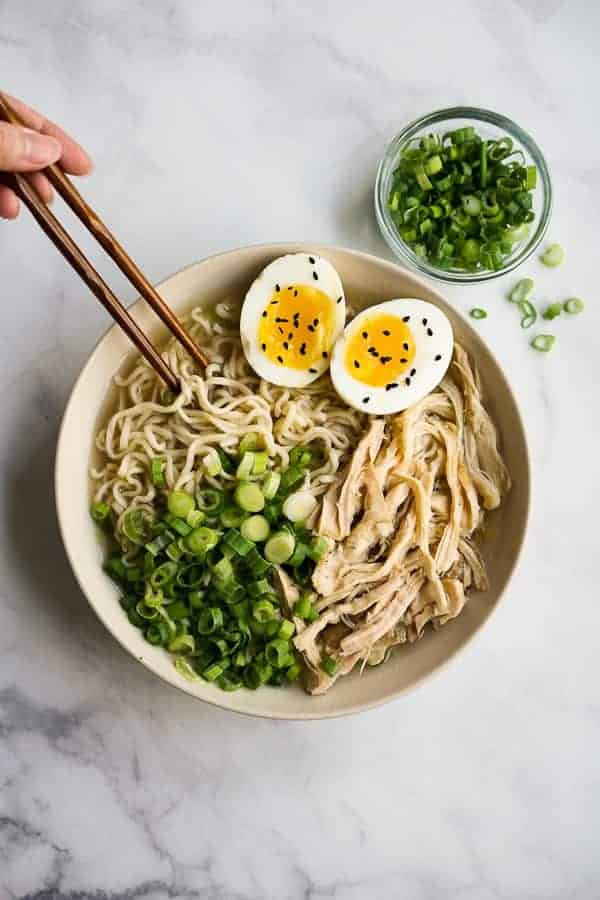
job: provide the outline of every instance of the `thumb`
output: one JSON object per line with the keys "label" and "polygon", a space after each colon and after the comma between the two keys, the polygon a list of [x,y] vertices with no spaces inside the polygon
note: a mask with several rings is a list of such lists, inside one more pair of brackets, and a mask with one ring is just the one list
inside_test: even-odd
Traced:
{"label": "thumb", "polygon": [[58,140],[30,129],[0,122],[0,171],[24,172],[37,170],[57,161],[61,157],[62,147]]}

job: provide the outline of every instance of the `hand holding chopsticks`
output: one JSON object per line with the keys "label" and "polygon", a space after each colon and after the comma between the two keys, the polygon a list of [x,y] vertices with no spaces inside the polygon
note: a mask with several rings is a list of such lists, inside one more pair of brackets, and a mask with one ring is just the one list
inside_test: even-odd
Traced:
{"label": "hand holding chopsticks", "polygon": [[[11,188],[27,207],[46,234],[165,382],[175,391],[179,391],[179,384],[175,376],[126,309],[41,199],[32,183],[30,174],[1,172],[0,177],[1,182]],[[43,174],[82,222],[174,335],[201,367],[208,363],[205,356],[155,289],[98,216],[88,205],[59,165],[54,163],[43,170]],[[0,93],[0,119],[15,125],[25,124]]]}

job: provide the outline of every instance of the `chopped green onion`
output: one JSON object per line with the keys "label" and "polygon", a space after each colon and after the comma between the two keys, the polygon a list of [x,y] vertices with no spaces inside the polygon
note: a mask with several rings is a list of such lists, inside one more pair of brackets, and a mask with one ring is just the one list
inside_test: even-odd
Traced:
{"label": "chopped green onion", "polygon": [[263,474],[266,470],[268,462],[268,455],[266,451],[259,451],[252,454],[253,457],[252,474],[257,475]]}
{"label": "chopped green onion", "polygon": [[173,652],[194,653],[195,649],[195,640],[193,635],[189,634],[181,634],[172,639],[168,645],[168,651]]}
{"label": "chopped green onion", "polygon": [[293,658],[289,641],[280,638],[269,641],[265,648],[265,655],[269,664],[276,668],[281,668],[288,665]]}
{"label": "chopped green onion", "polygon": [[527,300],[522,300],[517,304],[521,313],[521,327],[526,329],[532,326],[537,319],[537,311],[531,302]]}
{"label": "chopped green onion", "polygon": [[185,552],[178,539],[167,546],[165,551],[168,558],[174,562],[177,562],[181,559]]}
{"label": "chopped green onion", "polygon": [[243,455],[236,471],[236,478],[241,481],[246,480],[251,474],[253,470],[254,460],[254,454],[248,450]]}
{"label": "chopped green onion", "polygon": [[294,615],[302,619],[306,619],[310,616],[314,609],[313,602],[314,595],[310,593],[303,593],[294,606]]}
{"label": "chopped green onion", "polygon": [[188,514],[186,518],[186,523],[193,529],[198,527],[204,522],[206,517],[205,513],[201,510],[193,509]]}
{"label": "chopped green onion", "polygon": [[318,502],[316,498],[308,491],[299,491],[289,495],[284,502],[282,510],[284,515],[292,522],[298,522],[303,521],[308,518],[315,509]]}
{"label": "chopped green onion", "polygon": [[199,676],[188,660],[182,656],[177,656],[174,660],[175,667],[179,674],[188,680],[199,680]]}
{"label": "chopped green onion", "polygon": [[215,517],[223,507],[224,503],[224,492],[213,488],[207,488],[199,487],[196,491],[196,501],[199,508],[206,516]]}
{"label": "chopped green onion", "polygon": [[301,668],[298,663],[294,662],[287,670],[286,675],[288,681],[292,682],[298,679],[301,672]]}
{"label": "chopped green onion", "polygon": [[484,309],[480,308],[474,308],[470,310],[469,315],[473,318],[479,320],[487,318],[487,313]]}
{"label": "chopped green onion", "polygon": [[227,528],[239,528],[245,519],[247,514],[236,506],[230,505],[226,505],[220,513],[219,518],[222,525]]}
{"label": "chopped green onion", "polygon": [[164,515],[164,521],[178,534],[183,537],[187,536],[192,530],[191,526],[187,522],[187,521],[171,514],[170,512]]}
{"label": "chopped green onion", "polygon": [[122,530],[124,535],[134,544],[143,544],[147,538],[151,518],[149,514],[146,510],[139,508],[134,508],[127,511],[123,517],[122,522]]}
{"label": "chopped green onion", "polygon": [[267,473],[263,481],[262,488],[262,492],[265,498],[269,500],[274,498],[280,486],[281,477],[279,473],[274,471],[272,471]]}
{"label": "chopped green onion", "polygon": [[307,551],[308,555],[313,561],[317,562],[325,556],[329,549],[329,542],[324,536],[316,536],[311,541]]}
{"label": "chopped green onion", "polygon": [[240,456],[243,456],[246,452],[251,451],[261,450],[265,447],[264,436],[256,432],[249,432],[244,435],[240,441],[238,449]]}
{"label": "chopped green onion", "polygon": [[554,336],[546,334],[539,334],[532,339],[531,346],[536,350],[540,352],[549,352],[554,344],[556,340]]}
{"label": "chopped green onion", "polygon": [[577,314],[581,313],[584,309],[584,302],[579,298],[568,298],[565,302],[563,307],[566,313],[571,314]]}
{"label": "chopped green onion", "polygon": [[[223,540],[225,544],[231,548],[238,556],[245,557],[252,548],[253,544],[252,540],[241,534],[234,529],[230,529],[225,535]],[[246,520],[245,524],[250,520]]]}
{"label": "chopped green onion", "polygon": [[197,609],[201,608],[204,602],[204,591],[196,589],[193,590],[188,593],[188,600],[190,605],[192,609]]}
{"label": "chopped green onion", "polygon": [[219,539],[219,533],[205,526],[200,526],[192,531],[185,539],[185,545],[193,554],[204,554],[209,550],[217,546]]}
{"label": "chopped green onion", "polygon": [[559,317],[563,309],[563,304],[559,301],[553,303],[549,305],[542,314],[542,318],[546,320],[552,320],[557,317]]}
{"label": "chopped green onion", "polygon": [[162,588],[171,581],[172,581],[177,573],[178,567],[177,563],[173,561],[169,561],[160,565],[155,569],[150,577],[150,583],[154,589]]}
{"label": "chopped green onion", "polygon": [[[216,581],[225,584],[229,583],[234,576],[234,572],[231,560],[224,556],[213,566],[213,575]],[[239,536],[242,541],[244,540]]]}
{"label": "chopped green onion", "polygon": [[206,456],[203,463],[206,475],[213,478],[221,474],[223,470],[220,457],[216,454],[212,453]]}
{"label": "chopped green onion", "polygon": [[243,685],[243,681],[239,675],[225,671],[217,680],[218,686],[225,691],[231,692],[240,689]]}
{"label": "chopped green onion", "polygon": [[248,587],[248,592],[252,598],[256,598],[272,592],[272,588],[269,582],[263,578],[249,584]]}
{"label": "chopped green onion", "polygon": [[296,464],[290,466],[282,473],[281,478],[279,492],[285,495],[297,484],[305,479],[305,467]]}
{"label": "chopped green onion", "polygon": [[247,518],[242,524],[240,529],[242,537],[248,541],[257,542],[263,542],[269,537],[270,531],[270,526],[268,521],[263,515],[255,514]]}
{"label": "chopped green onion", "polygon": [[144,546],[145,548],[152,556],[156,556],[170,544],[174,541],[175,535],[172,531],[166,530]]}
{"label": "chopped green onion", "polygon": [[213,633],[222,627],[224,620],[222,610],[218,607],[209,607],[200,610],[198,617],[197,624],[199,634],[206,635]]}
{"label": "chopped green onion", "polygon": [[295,626],[293,622],[287,619],[284,619],[279,627],[278,633],[281,638],[287,641],[291,639],[295,632]]}
{"label": "chopped green onion", "polygon": [[271,564],[264,559],[254,546],[245,559],[245,562],[251,572],[255,577],[259,577],[265,574],[271,568]]}
{"label": "chopped green onion", "polygon": [[564,261],[565,252],[561,245],[556,243],[550,245],[543,253],[540,258],[543,264],[549,267],[557,267]]}
{"label": "chopped green onion", "polygon": [[110,514],[111,510],[109,505],[103,502],[97,502],[91,505],[91,515],[94,521],[100,524],[106,521]]}
{"label": "chopped green onion", "polygon": [[258,485],[247,482],[242,482],[236,488],[234,494],[236,502],[241,509],[253,513],[263,511],[265,499],[264,496]]}
{"label": "chopped green onion", "polygon": [[265,545],[265,556],[268,561],[274,564],[281,564],[287,562],[293,554],[296,542],[294,537],[288,530],[281,530],[271,536]]}
{"label": "chopped green onion", "polygon": [[303,563],[308,553],[308,546],[298,539],[293,554],[287,562],[288,565],[295,568]]}
{"label": "chopped green onion", "polygon": [[177,518],[186,519],[187,515],[193,510],[195,505],[193,497],[184,491],[175,491],[169,494],[167,502],[169,512]]}
{"label": "chopped green onion", "polygon": [[206,680],[210,682],[217,680],[223,673],[226,668],[220,663],[213,663],[207,667],[202,671],[202,677]]}
{"label": "chopped green onion", "polygon": [[151,644],[157,646],[166,644],[169,638],[170,633],[166,623],[160,621],[158,622],[150,622],[147,626],[144,632],[145,639]]}
{"label": "chopped green onion", "polygon": [[265,598],[260,598],[252,605],[252,617],[259,623],[265,623],[274,617],[276,613],[275,605]]}
{"label": "chopped green onion", "polygon": [[530,278],[524,278],[519,280],[509,293],[508,298],[512,303],[518,303],[526,299],[534,288],[534,281]]}
{"label": "chopped green onion", "polygon": [[320,664],[321,669],[328,675],[331,677],[335,675],[338,669],[338,665],[335,659],[325,654],[321,659]]}
{"label": "chopped green onion", "polygon": [[166,462],[161,458],[156,457],[151,460],[151,479],[154,486],[159,487],[164,487],[166,483],[163,470]]}

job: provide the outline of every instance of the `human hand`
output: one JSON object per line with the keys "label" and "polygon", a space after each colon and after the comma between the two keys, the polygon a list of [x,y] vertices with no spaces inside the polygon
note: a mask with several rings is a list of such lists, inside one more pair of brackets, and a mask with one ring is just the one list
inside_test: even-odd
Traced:
{"label": "human hand", "polygon": [[[0,121],[0,171],[32,173],[30,179],[36,191],[44,202],[49,203],[53,200],[53,191],[49,181],[38,171],[58,160],[65,172],[74,175],[86,175],[92,170],[92,162],[85,150],[56,125],[45,119],[42,115],[10,95],[4,94],[5,99],[26,124],[27,128]],[[7,186],[0,184],[0,218],[13,219],[19,215],[20,202],[14,193]]]}

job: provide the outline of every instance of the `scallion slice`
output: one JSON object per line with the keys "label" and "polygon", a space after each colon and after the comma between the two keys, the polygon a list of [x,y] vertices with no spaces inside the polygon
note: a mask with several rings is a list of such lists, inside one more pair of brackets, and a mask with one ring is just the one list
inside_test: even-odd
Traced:
{"label": "scallion slice", "polygon": [[289,495],[284,502],[283,507],[283,513],[291,522],[298,522],[306,520],[316,508],[318,501],[309,491],[299,491]]}
{"label": "scallion slice", "polygon": [[487,313],[485,309],[479,308],[474,308],[470,310],[469,315],[474,319],[479,320],[487,318]]}
{"label": "scallion slice", "polygon": [[531,346],[537,351],[542,352],[549,352],[552,348],[556,340],[553,335],[545,334],[539,334],[534,337],[531,342]]}
{"label": "scallion slice", "polygon": [[274,498],[280,486],[281,476],[278,472],[272,471],[266,474],[262,484],[262,492],[265,498],[269,500]]}
{"label": "scallion slice", "polygon": [[555,243],[548,246],[541,256],[540,259],[543,264],[549,267],[557,267],[563,262],[565,254],[563,247],[559,244]]}
{"label": "scallion slice", "polygon": [[512,303],[518,303],[528,298],[529,295],[533,289],[534,285],[534,281],[530,278],[524,278],[519,280],[509,293],[508,298]]}
{"label": "scallion slice", "polygon": [[171,514],[177,518],[186,519],[187,515],[194,509],[195,505],[194,498],[184,491],[175,491],[169,494],[167,501],[168,509]]}
{"label": "scallion slice", "polygon": [[270,526],[268,520],[262,515],[256,514],[248,517],[242,524],[240,530],[242,537],[249,541],[256,543],[265,541],[269,537],[270,531]]}
{"label": "scallion slice", "polygon": [[564,303],[564,307],[565,312],[572,315],[581,313],[584,309],[584,302],[579,298],[568,298]]}
{"label": "scallion slice", "polygon": [[260,512],[264,508],[265,498],[259,486],[249,482],[242,482],[236,488],[234,494],[236,502],[242,510],[253,513]]}
{"label": "scallion slice", "polygon": [[559,301],[548,305],[548,306],[542,314],[542,318],[546,320],[552,320],[560,316],[560,315],[563,310],[563,303]]}
{"label": "scallion slice", "polygon": [[100,524],[105,522],[110,515],[111,510],[109,505],[103,502],[97,502],[91,505],[91,515],[94,521]]}
{"label": "scallion slice", "polygon": [[521,320],[520,324],[523,329],[527,329],[533,325],[537,319],[537,311],[531,302],[527,300],[522,300],[517,304],[521,313]]}
{"label": "scallion slice", "polygon": [[160,458],[156,457],[151,460],[151,480],[155,487],[164,487],[166,483],[164,476],[164,470],[165,460]]}
{"label": "scallion slice", "polygon": [[272,535],[267,542],[264,550],[266,559],[271,563],[279,565],[287,562],[293,554],[296,542],[294,537],[288,530],[282,530]]}

